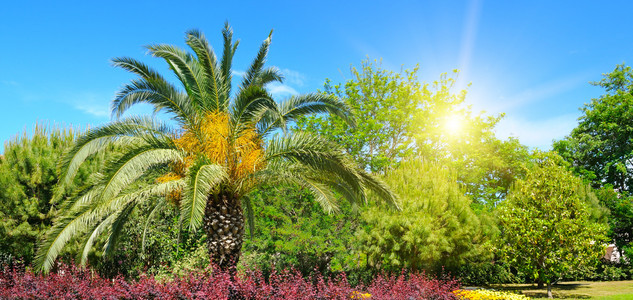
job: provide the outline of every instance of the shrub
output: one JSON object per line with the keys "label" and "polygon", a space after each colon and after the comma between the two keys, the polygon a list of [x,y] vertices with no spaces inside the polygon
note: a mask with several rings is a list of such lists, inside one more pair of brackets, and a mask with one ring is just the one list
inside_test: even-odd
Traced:
{"label": "shrub", "polygon": [[227,274],[218,272],[202,273],[191,272],[185,276],[162,282],[151,277],[143,276],[137,281],[127,281],[120,277],[109,279],[102,278],[95,272],[73,266],[62,265],[48,275],[36,274],[28,270],[13,267],[4,269],[0,274],[0,299],[185,299],[227,299],[233,294],[239,294],[245,299],[459,299],[451,292],[459,288],[458,281],[431,279],[423,274],[416,274],[392,276],[378,276],[370,285],[352,287],[344,274],[332,280],[319,275],[305,277],[294,271],[273,272],[266,281],[260,272],[255,271],[246,273],[233,280]]}
{"label": "shrub", "polygon": [[510,266],[499,261],[493,261],[491,262],[465,264],[451,271],[454,276],[458,278],[463,285],[476,286],[488,286],[493,284],[512,283],[522,283],[526,282],[524,274],[515,270],[513,271]]}

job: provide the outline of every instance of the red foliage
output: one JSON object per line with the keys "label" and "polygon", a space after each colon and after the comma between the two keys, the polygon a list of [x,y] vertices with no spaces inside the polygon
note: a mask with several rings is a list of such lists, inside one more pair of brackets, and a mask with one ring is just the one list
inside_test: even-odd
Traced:
{"label": "red foliage", "polygon": [[379,276],[368,286],[351,287],[344,275],[332,280],[320,276],[304,277],[297,273],[289,271],[272,274],[267,282],[259,272],[247,273],[232,281],[228,274],[216,272],[210,274],[192,273],[187,276],[166,282],[160,282],[151,277],[144,277],[136,281],[127,281],[122,278],[108,279],[102,278],[93,272],[73,266],[61,266],[58,270],[47,275],[36,274],[16,268],[0,268],[0,299],[228,299],[230,295],[239,295],[238,299],[352,299],[354,294],[359,299],[357,292],[372,294],[370,299],[457,299],[451,292],[459,287],[458,281],[430,279],[423,274],[417,274],[394,276]]}

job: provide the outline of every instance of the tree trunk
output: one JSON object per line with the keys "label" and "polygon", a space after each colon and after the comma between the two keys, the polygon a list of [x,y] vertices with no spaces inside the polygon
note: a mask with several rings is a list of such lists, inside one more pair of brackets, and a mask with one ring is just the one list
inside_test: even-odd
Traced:
{"label": "tree trunk", "polygon": [[537,287],[538,289],[542,289],[544,286],[544,282],[539,276],[537,283],[538,283]]}
{"label": "tree trunk", "polygon": [[551,289],[551,284],[548,280],[547,285],[547,292],[548,298],[553,298],[553,297]]}
{"label": "tree trunk", "polygon": [[204,229],[207,235],[207,247],[211,264],[220,268],[221,271],[227,272],[234,276],[236,272],[236,266],[239,260],[243,241],[244,229],[244,219],[240,200],[224,194],[220,195],[210,195],[207,202],[204,219]]}

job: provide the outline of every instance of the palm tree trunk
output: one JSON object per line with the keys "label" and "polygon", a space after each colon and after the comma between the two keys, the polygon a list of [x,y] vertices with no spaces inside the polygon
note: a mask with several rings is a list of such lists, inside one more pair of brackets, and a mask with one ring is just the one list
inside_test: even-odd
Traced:
{"label": "palm tree trunk", "polygon": [[236,266],[240,257],[243,240],[244,230],[244,219],[240,200],[225,194],[219,195],[210,195],[207,202],[204,219],[204,229],[207,235],[207,247],[211,264],[220,268],[221,271],[228,272],[234,276],[236,272]]}

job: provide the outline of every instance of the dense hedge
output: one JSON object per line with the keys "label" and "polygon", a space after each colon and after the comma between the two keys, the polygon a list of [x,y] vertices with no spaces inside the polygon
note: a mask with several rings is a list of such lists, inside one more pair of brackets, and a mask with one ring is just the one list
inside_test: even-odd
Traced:
{"label": "dense hedge", "polygon": [[143,277],[135,281],[126,281],[121,277],[106,279],[91,271],[73,266],[62,265],[48,275],[36,274],[30,271],[13,267],[0,269],[0,299],[229,299],[231,295],[240,295],[235,299],[366,299],[370,297],[374,299],[458,299],[452,292],[459,288],[459,282],[452,280],[431,279],[423,274],[414,274],[394,276],[378,276],[370,285],[352,287],[344,275],[332,280],[319,276],[303,277],[297,272],[286,271],[272,274],[266,281],[260,272],[253,272],[239,276],[237,280],[231,280],[230,276],[219,272],[203,273],[190,273],[185,276],[162,282],[151,277]]}

